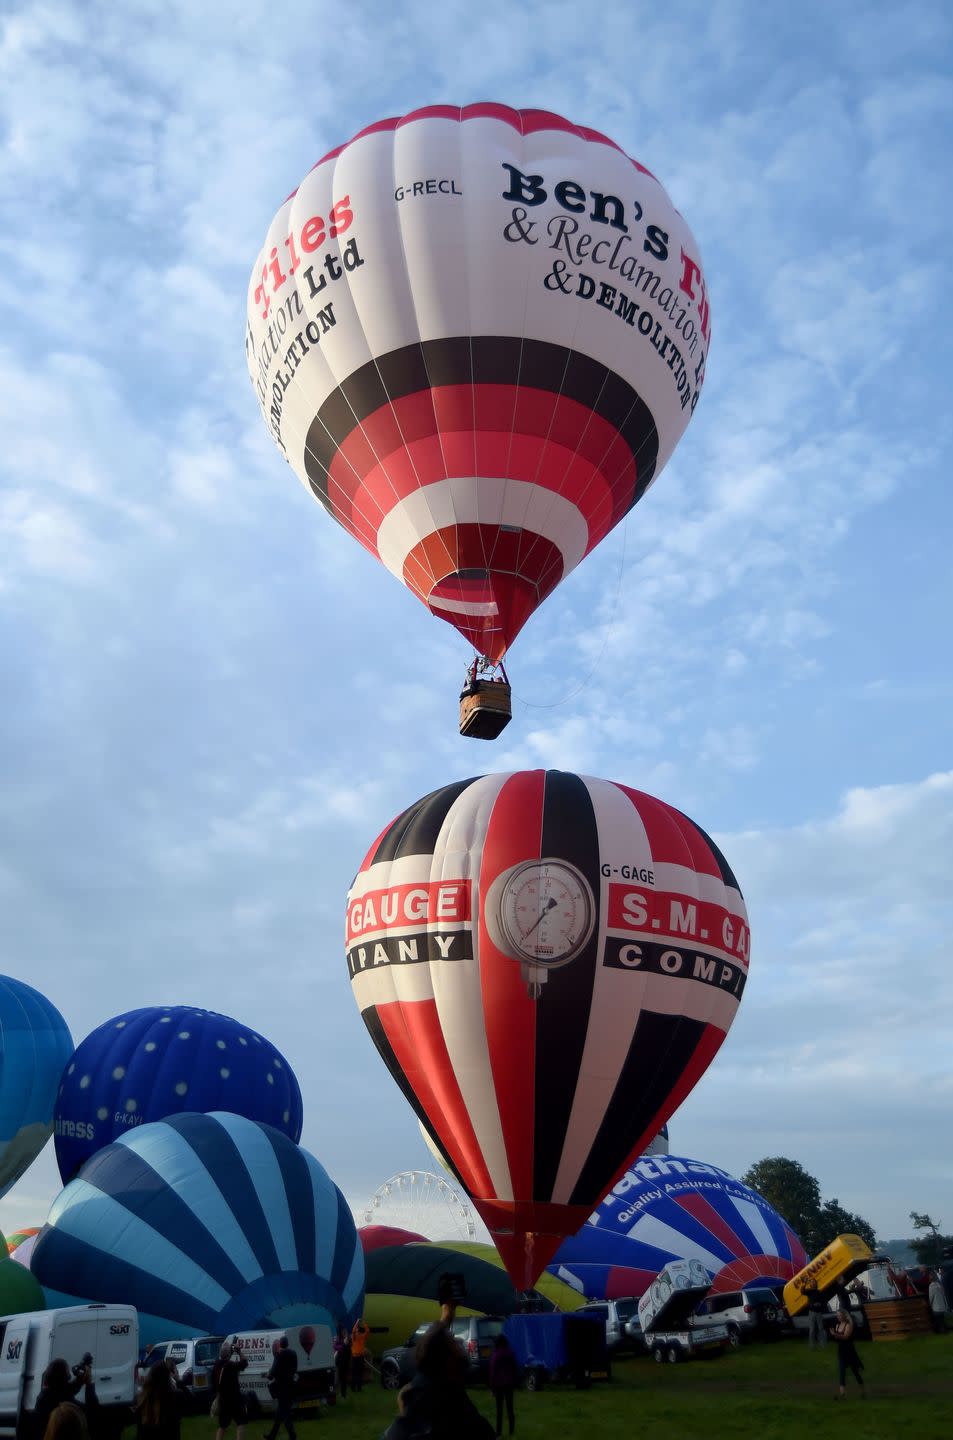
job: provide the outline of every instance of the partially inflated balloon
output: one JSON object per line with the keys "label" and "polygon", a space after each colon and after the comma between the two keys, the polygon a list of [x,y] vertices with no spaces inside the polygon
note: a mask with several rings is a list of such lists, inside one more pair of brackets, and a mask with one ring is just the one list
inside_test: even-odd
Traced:
{"label": "partially inflated balloon", "polygon": [[27,1227],[11,1233],[6,1238],[6,1243],[8,1254],[12,1256],[17,1249],[28,1239],[37,1235],[41,1227]]}
{"label": "partially inflated balloon", "polygon": [[636,504],[670,457],[700,398],[709,343],[710,309],[697,242],[656,177],[604,135],[551,113],[487,104],[430,107],[374,124],[320,160],[274,216],[248,288],[246,349],[249,371],[266,424],[297,476],[334,519],[442,619],[493,661],[499,660],[536,607]]}
{"label": "partially inflated balloon", "polygon": [[288,1062],[270,1041],[240,1022],[212,1011],[182,1005],[146,1007],[115,1016],[92,1031],[79,1045],[62,1078],[55,1114],[55,1148],[61,1176],[65,1184],[92,1154],[135,1127],[179,1112],[226,1110],[277,1127],[296,1142],[301,1136],[302,1102],[298,1082]]}
{"label": "partially inflated balloon", "polygon": [[692,1159],[646,1153],[632,1164],[579,1232],[565,1241],[549,1266],[551,1274],[581,1287],[587,1296],[598,1299],[640,1295],[671,1260],[699,1260],[711,1275],[714,1294],[749,1286],[784,1284],[808,1262],[802,1244],[784,1220],[762,1197],[716,1166]]}
{"label": "partially inflated balloon", "polygon": [[360,1312],[364,1277],[363,1254],[346,1200],[316,1159],[275,1129],[223,1111],[216,1114],[183,1114],[141,1126],[96,1154],[56,1200],[34,1249],[31,1268],[52,1305],[91,1301],[116,1301],[137,1306],[145,1340],[312,1323],[352,1323]]}
{"label": "partially inflated balloon", "polygon": [[388,1067],[482,1215],[518,1289],[531,1285],[565,1236],[578,1230],[616,1179],[688,1094],[718,1050],[736,1012],[748,971],[749,934],[742,894],[724,857],[700,827],[671,806],[619,784],[565,773],[536,771],[490,776],[446,786],[412,806],[384,831],[364,860],[348,898],[345,946],[352,988],[366,1025]]}
{"label": "partially inflated balloon", "polygon": [[55,1006],[34,988],[8,976],[0,979],[0,1196],[4,1195],[32,1163],[52,1134],[54,1103],[62,1071],[74,1048],[67,1024]]}

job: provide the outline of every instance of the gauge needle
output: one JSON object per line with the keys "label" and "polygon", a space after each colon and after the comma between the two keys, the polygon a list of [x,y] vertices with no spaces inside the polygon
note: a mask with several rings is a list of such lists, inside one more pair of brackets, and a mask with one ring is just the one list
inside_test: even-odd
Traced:
{"label": "gauge needle", "polygon": [[541,911],[537,919],[527,932],[523,934],[522,939],[525,941],[539,925],[550,910],[556,906],[558,902],[556,898],[550,897]]}

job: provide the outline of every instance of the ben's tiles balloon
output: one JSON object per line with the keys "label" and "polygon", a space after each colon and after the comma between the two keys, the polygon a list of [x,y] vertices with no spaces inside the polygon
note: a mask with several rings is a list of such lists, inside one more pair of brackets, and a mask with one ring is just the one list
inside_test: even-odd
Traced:
{"label": "ben's tiles balloon", "polygon": [[639,501],[672,454],[701,397],[710,337],[710,305],[698,244],[656,176],[604,135],[551,113],[486,103],[463,106],[435,105],[373,124],[320,160],[276,213],[253,268],[247,295],[246,353],[249,372],[267,428],[297,476],[334,520],[489,661],[498,663],[536,607]]}

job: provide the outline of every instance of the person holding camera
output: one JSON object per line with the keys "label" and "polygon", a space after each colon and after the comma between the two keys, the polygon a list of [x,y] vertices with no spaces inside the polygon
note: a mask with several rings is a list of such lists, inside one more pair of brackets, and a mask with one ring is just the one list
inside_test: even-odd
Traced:
{"label": "person holding camera", "polygon": [[33,1415],[33,1440],[43,1440],[51,1417],[59,1405],[71,1402],[76,1406],[79,1393],[83,1391],[83,1400],[79,1402],[88,1422],[94,1418],[92,1412],[99,1406],[92,1377],[93,1355],[87,1352],[79,1363],[71,1367],[64,1358],[54,1358],[44,1372],[41,1389]]}
{"label": "person holding camera", "polygon": [[225,1432],[233,1422],[236,1426],[236,1440],[244,1440],[244,1428],[247,1421],[247,1406],[242,1393],[240,1375],[247,1367],[247,1360],[234,1338],[222,1342],[218,1359],[213,1367],[212,1382],[215,1393],[212,1409],[217,1421],[216,1440],[224,1440]]}

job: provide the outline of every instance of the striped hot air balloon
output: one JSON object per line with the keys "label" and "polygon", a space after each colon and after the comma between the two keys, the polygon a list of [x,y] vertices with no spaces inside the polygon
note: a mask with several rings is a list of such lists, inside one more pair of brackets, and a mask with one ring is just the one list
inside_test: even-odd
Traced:
{"label": "striped hot air balloon", "polygon": [[530,1286],[565,1237],[579,1229],[617,1178],[694,1086],[720,1047],[742,996],[748,969],[749,931],[741,891],[722,853],[694,822],[663,802],[619,784],[556,771],[491,775],[446,786],[410,807],[382,833],[364,860],[348,898],[345,948],[352,987],[367,1028],[395,1078],[483,1217],[518,1289]]}
{"label": "striped hot air balloon", "polygon": [[663,468],[690,420],[701,393],[710,338],[710,307],[698,244],[657,178],[604,135],[548,112],[483,103],[459,107],[439,104],[373,124],[320,160],[275,215],[253,269],[247,293],[246,360],[265,423],[299,479],[333,518],[436,614],[493,662],[500,660],[536,607],[633,507]]}
{"label": "striped hot air balloon", "polygon": [[627,1170],[579,1232],[564,1242],[548,1268],[553,1275],[580,1286],[590,1299],[640,1295],[671,1260],[698,1260],[710,1274],[714,1293],[760,1284],[772,1286],[785,1283],[808,1262],[803,1245],[786,1221],[758,1194],[715,1165],[683,1157],[645,1153]]}
{"label": "striped hot air balloon", "polygon": [[310,1323],[352,1323],[360,1312],[364,1280],[363,1255],[348,1205],[319,1162],[276,1129],[227,1112],[180,1115],[139,1127],[94,1155],[55,1201],[33,1251],[31,1268],[53,1306],[91,1300],[134,1304],[140,1312],[140,1333],[148,1341],[184,1334],[219,1333]]}

